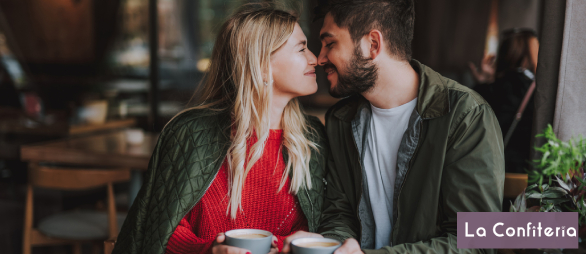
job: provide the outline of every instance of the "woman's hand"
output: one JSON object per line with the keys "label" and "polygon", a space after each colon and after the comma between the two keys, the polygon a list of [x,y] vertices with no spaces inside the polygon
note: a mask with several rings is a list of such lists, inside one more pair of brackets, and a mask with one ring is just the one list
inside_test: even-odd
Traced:
{"label": "woman's hand", "polygon": [[492,55],[488,55],[483,58],[479,69],[474,63],[470,62],[469,63],[469,67],[475,80],[479,83],[481,84],[486,83],[490,83],[494,81],[495,69],[495,62],[496,56]]}
{"label": "woman's hand", "polygon": [[[216,240],[212,249],[212,253],[215,254],[250,254],[252,253],[248,250],[236,247],[221,244],[225,241],[225,237],[224,233],[219,233],[217,236]],[[271,249],[269,253],[270,254],[277,254],[278,252],[278,248],[277,243],[278,239],[274,236],[273,235],[272,240]]]}
{"label": "woman's hand", "polygon": [[288,253],[291,251],[290,244],[293,240],[300,238],[323,238],[323,236],[319,234],[302,231],[298,231],[296,232],[285,239],[283,244],[282,253]]}
{"label": "woman's hand", "polygon": [[215,243],[214,241],[214,245],[212,248],[212,253],[215,254],[250,254],[252,253],[248,250],[236,247],[226,245],[222,244],[225,240],[225,236],[224,233],[219,233],[217,236]]}
{"label": "woman's hand", "polygon": [[268,254],[277,254],[278,252],[278,247],[277,243],[278,241],[277,236],[276,238],[273,234],[272,239],[272,243],[270,251]]}

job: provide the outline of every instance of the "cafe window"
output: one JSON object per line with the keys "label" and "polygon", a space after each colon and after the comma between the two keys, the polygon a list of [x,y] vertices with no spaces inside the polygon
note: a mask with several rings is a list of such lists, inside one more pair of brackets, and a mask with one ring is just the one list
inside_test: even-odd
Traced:
{"label": "cafe window", "polygon": [[[168,68],[194,67],[200,72],[204,72],[210,57],[218,30],[227,17],[236,9],[244,4],[258,1],[232,0],[200,0],[196,1],[184,0],[158,0],[159,28],[159,56],[161,60],[163,69]],[[118,37],[114,44],[111,57],[111,64],[114,70],[121,74],[128,74],[147,75],[149,60],[148,37],[148,0],[124,0],[120,12],[120,29]],[[280,8],[300,14],[300,23],[305,33],[309,33],[309,11],[303,8],[303,2],[291,0],[272,1]]]}
{"label": "cafe window", "polygon": [[[206,71],[218,31],[229,15],[243,4],[260,1],[230,0],[158,0],[159,46],[158,50],[160,77],[160,98],[159,109],[162,116],[172,116],[184,108],[187,102]],[[148,0],[122,0],[119,15],[119,31],[108,57],[108,68],[110,73],[117,77],[134,79],[133,84],[140,86],[143,92],[148,91],[149,57]],[[300,17],[300,24],[305,33],[309,35],[309,15],[308,2],[292,0],[278,0],[273,2],[278,8],[297,13]],[[141,106],[129,101],[129,114],[147,114],[146,100],[142,99]],[[145,82],[137,81],[141,79]]]}

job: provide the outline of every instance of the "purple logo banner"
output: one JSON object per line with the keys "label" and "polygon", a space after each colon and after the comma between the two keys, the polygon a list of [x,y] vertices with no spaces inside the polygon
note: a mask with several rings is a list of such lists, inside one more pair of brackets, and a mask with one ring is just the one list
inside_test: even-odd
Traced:
{"label": "purple logo banner", "polygon": [[577,249],[579,244],[578,237],[578,212],[572,212],[461,212],[457,212],[457,245],[458,249],[480,248],[499,249],[558,248]]}

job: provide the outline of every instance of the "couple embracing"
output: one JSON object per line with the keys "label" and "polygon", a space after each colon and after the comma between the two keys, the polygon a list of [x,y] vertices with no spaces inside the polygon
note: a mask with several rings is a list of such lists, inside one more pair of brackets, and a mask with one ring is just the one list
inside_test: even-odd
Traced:
{"label": "couple embracing", "polygon": [[[322,47],[318,58],[307,49],[307,40],[294,15],[265,6],[245,6],[224,23],[216,40],[208,73],[196,96],[196,106],[179,113],[163,129],[149,165],[142,188],[130,210],[116,243],[114,253],[247,253],[247,250],[225,245],[223,232],[240,228],[253,228],[269,231],[274,235],[271,253],[290,252],[290,241],[302,237],[325,237],[340,240],[344,244],[334,253],[446,253],[491,251],[457,249],[456,226],[457,212],[500,212],[503,195],[504,173],[503,146],[500,127],[491,108],[479,95],[411,58],[414,18],[413,0],[330,1],[323,9],[324,23],[320,33]],[[317,89],[315,69],[319,64],[327,74],[331,95],[342,99],[327,112],[325,129],[318,119],[304,114],[296,97],[314,94]]]}

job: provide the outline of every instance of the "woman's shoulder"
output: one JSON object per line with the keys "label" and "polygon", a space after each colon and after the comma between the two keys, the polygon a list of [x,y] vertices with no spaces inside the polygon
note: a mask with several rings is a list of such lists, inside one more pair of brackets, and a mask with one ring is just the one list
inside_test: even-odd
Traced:
{"label": "woman's shoulder", "polygon": [[[230,118],[222,115],[226,112],[207,109],[186,109],[171,119],[163,129],[160,135],[157,143],[157,147],[153,156],[165,157],[165,154],[173,154],[184,153],[191,150],[196,149],[201,152],[206,153],[220,149],[230,140],[225,131],[229,129],[229,124]],[[190,157],[181,155],[179,160],[183,160]]]}
{"label": "woman's shoulder", "polygon": [[179,131],[183,131],[198,132],[203,130],[207,130],[211,128],[216,128],[228,119],[229,121],[229,115],[227,110],[216,109],[210,108],[189,108],[182,111],[173,117],[166,125],[163,130],[164,133],[168,134]]}
{"label": "woman's shoulder", "polygon": [[309,132],[313,132],[315,135],[324,136],[325,138],[325,128],[321,120],[317,117],[313,115],[305,114],[304,114],[307,124],[312,130]]}
{"label": "woman's shoulder", "polygon": [[320,151],[324,151],[323,150],[328,148],[327,142],[327,138],[324,125],[323,124],[321,120],[317,117],[312,115],[304,114],[307,123],[309,128],[308,139],[317,144]]}
{"label": "woman's shoulder", "polygon": [[316,128],[322,128],[322,130],[324,126],[320,119],[316,116],[307,114],[304,113],[304,116],[307,121],[307,122],[311,127]]}

